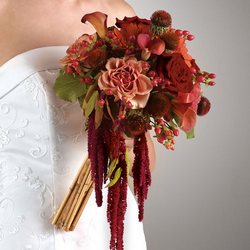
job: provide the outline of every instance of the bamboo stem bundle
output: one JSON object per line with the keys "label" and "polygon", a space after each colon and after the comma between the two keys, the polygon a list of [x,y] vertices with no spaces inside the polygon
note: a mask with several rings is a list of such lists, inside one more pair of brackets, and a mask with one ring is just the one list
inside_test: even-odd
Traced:
{"label": "bamboo stem bundle", "polygon": [[94,188],[94,183],[91,178],[91,172],[90,159],[86,158],[79,170],[74,180],[69,189],[68,193],[62,202],[58,210],[54,216],[51,224],[55,225],[59,229],[67,231],[73,231],[77,224],[91,194]]}

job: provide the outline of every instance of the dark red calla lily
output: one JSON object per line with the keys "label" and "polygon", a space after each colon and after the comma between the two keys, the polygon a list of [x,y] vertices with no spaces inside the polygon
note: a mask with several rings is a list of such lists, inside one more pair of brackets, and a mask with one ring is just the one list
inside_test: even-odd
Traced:
{"label": "dark red calla lily", "polygon": [[91,23],[100,37],[103,38],[105,37],[108,29],[107,28],[107,15],[101,12],[92,12],[94,13],[87,14],[82,17],[81,22],[85,23],[87,21]]}

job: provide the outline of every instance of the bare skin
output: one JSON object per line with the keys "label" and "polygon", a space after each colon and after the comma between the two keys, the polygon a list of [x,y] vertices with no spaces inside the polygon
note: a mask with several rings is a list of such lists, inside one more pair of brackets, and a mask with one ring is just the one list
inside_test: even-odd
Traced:
{"label": "bare skin", "polygon": [[[15,56],[19,54],[35,48],[58,45],[69,45],[75,41],[78,37],[84,33],[94,33],[95,31],[91,25],[81,23],[81,19],[84,14],[90,13],[96,11],[100,11],[108,14],[108,25],[114,25],[116,16],[121,20],[125,16],[134,16],[136,12],[123,0],[73,0],[55,0],[51,1],[43,0],[0,0],[0,66]],[[149,150],[150,165],[151,171],[155,168],[155,151],[153,142],[149,132],[146,133]],[[133,162],[134,156],[132,149],[132,140],[127,140],[126,143],[131,148],[130,153],[131,162]]]}

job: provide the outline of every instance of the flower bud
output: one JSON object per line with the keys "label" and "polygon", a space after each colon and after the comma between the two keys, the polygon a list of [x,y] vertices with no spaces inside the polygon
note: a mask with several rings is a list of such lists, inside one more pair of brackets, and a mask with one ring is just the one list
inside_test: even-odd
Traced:
{"label": "flower bud", "polygon": [[160,11],[156,11],[152,14],[151,19],[152,23],[157,26],[163,27],[167,27],[171,26],[172,22],[172,19],[170,14],[163,10],[158,10]]}
{"label": "flower bud", "polygon": [[201,116],[206,115],[209,111],[211,106],[210,102],[206,97],[202,96],[198,105],[197,114],[197,115]]}

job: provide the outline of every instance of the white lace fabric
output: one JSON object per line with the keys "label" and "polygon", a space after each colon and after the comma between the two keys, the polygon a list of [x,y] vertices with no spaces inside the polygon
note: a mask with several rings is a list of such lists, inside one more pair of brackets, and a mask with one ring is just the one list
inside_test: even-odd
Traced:
{"label": "white lace fabric", "polygon": [[[66,232],[56,229],[51,223],[52,218],[67,192],[69,187],[81,164],[87,155],[87,136],[84,127],[84,119],[78,103],[68,103],[56,97],[53,88],[54,82],[59,72],[60,66],[58,62],[66,53],[67,46],[51,46],[31,50],[16,56],[0,67],[0,250],[109,250],[110,232],[106,217],[107,201],[107,189],[103,188],[104,201],[102,207],[97,207],[95,200],[95,193],[93,192],[77,225],[73,232]],[[146,250],[146,245],[143,223],[138,221],[138,210],[136,200],[128,187],[128,204],[125,219],[124,244],[126,250]]]}

